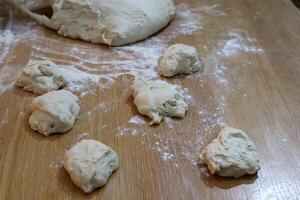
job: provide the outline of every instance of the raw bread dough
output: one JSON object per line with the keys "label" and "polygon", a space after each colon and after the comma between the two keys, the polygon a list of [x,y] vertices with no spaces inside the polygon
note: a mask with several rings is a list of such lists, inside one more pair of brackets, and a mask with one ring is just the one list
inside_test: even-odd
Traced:
{"label": "raw bread dough", "polygon": [[51,7],[55,0],[18,0],[21,4],[25,5],[27,9],[33,10],[42,8]]}
{"label": "raw bread dough", "polygon": [[66,151],[64,158],[64,166],[66,170],[70,175],[74,183],[85,192],[89,193],[93,191],[97,188],[105,185],[112,173],[117,169],[119,164],[118,159],[118,155],[109,147],[97,141],[93,140],[82,140],[72,147],[70,150]]}
{"label": "raw bread dough", "polygon": [[259,169],[259,156],[257,152],[256,147],[247,135],[241,130],[236,129],[231,127],[225,126],[221,131],[216,139],[215,139],[204,149],[200,155],[200,160],[206,164],[207,164],[211,174],[217,174],[224,177],[239,177],[248,174],[256,174]]}
{"label": "raw bread dough", "polygon": [[[9,3],[13,6],[21,10],[31,17],[31,18],[35,20],[39,23],[47,27],[52,29],[57,30],[58,27],[52,23],[50,19],[47,16],[38,14],[33,12],[26,7],[26,2],[25,4],[23,0],[7,0],[5,1]],[[48,3],[47,1],[46,5]]]}
{"label": "raw bread dough", "polygon": [[188,106],[183,97],[182,93],[175,88],[175,86],[159,80],[155,81],[148,81],[137,79],[132,86],[133,93],[132,94],[134,98],[134,102],[140,114],[145,115],[152,119],[151,124],[159,124],[164,116],[175,117],[183,118],[188,108]]}
{"label": "raw bread dough", "polygon": [[48,92],[57,90],[66,86],[66,82],[62,75],[58,72],[58,66],[49,60],[46,60],[42,61],[30,61],[27,66],[22,72],[19,77],[16,83],[16,85],[17,85],[25,90],[32,92],[36,94],[44,94]]}
{"label": "raw bread dough", "polygon": [[53,5],[53,15],[50,19],[45,16],[38,15],[30,11],[15,0],[7,0],[13,5],[19,8],[25,12],[40,23],[50,28],[57,30],[59,34],[64,36],[96,43],[101,43],[114,46],[118,46],[142,40],[157,32],[167,25],[173,18],[175,14],[175,8],[173,0],[88,0],[57,0]]}
{"label": "raw bread dough", "polygon": [[78,116],[80,109],[79,105],[77,103],[79,99],[74,95],[70,92],[66,90],[62,90],[58,91],[53,91],[45,94],[34,99],[32,105],[32,109],[33,111],[29,119],[29,124],[32,129],[46,136],[56,133],[63,133],[69,131],[73,127],[76,120]]}
{"label": "raw bread dough", "polygon": [[195,48],[194,47],[183,44],[176,44],[171,46],[170,46],[159,59],[158,62],[159,71],[162,76],[167,77],[171,77],[180,74],[190,74],[190,73],[199,71],[204,66],[203,62],[199,58],[198,54]]}

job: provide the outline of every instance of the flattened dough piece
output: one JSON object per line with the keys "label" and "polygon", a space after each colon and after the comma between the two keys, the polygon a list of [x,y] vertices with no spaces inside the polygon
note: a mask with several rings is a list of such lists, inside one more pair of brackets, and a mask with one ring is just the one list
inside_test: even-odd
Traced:
{"label": "flattened dough piece", "polygon": [[188,104],[185,101],[183,95],[180,91],[176,89],[176,87],[170,84],[160,80],[154,81],[148,81],[137,79],[132,86],[132,94],[134,98],[134,102],[140,114],[147,116],[153,120],[150,124],[159,124],[162,120],[164,116],[184,118],[186,112],[188,108]]}
{"label": "flattened dough piece", "polygon": [[259,169],[259,156],[255,145],[246,134],[241,130],[236,129],[231,127],[225,126],[220,132],[217,138],[215,139],[204,149],[200,155],[200,160],[205,163],[208,167],[211,174],[217,174],[224,177],[239,177],[248,174],[256,174]]}
{"label": "flattened dough piece", "polygon": [[22,72],[16,82],[16,85],[24,89],[24,90],[32,92],[39,95],[44,94],[48,92],[57,90],[66,86],[66,81],[63,77],[58,71],[58,66],[54,63],[49,60],[46,60],[42,61],[30,61],[27,66]]}
{"label": "flattened dough piece", "polygon": [[66,90],[62,90],[58,91],[53,91],[45,94],[34,99],[32,105],[32,113],[29,119],[29,124],[32,129],[46,136],[56,133],[63,133],[69,131],[73,127],[76,120],[78,116],[80,109],[78,102],[78,97],[74,95],[70,92]]}
{"label": "flattened dough piece", "polygon": [[64,167],[71,177],[74,183],[85,192],[89,193],[93,191],[97,188],[105,185],[112,173],[118,168],[119,164],[118,159],[118,155],[109,147],[95,140],[82,140],[72,147],[70,150],[66,151],[64,158]]}
{"label": "flattened dough piece", "polygon": [[158,64],[160,75],[164,76],[165,77],[172,77],[179,74],[188,74],[199,71],[204,67],[202,60],[200,60],[199,56],[196,49],[194,47],[183,44],[176,44],[169,47],[158,60]]}

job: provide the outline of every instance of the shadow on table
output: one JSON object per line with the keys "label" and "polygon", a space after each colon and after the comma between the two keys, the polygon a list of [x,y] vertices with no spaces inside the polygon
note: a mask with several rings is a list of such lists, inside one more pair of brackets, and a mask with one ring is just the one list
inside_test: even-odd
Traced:
{"label": "shadow on table", "polygon": [[[85,199],[95,199],[97,195],[98,198],[96,199],[101,199],[102,196],[104,192],[105,186],[96,189],[92,192],[88,194],[84,192],[75,185],[72,181],[69,175],[66,170],[63,167],[58,169],[59,170],[58,175],[58,180],[59,188],[67,195],[75,198],[82,197]],[[111,175],[114,176],[114,175],[115,174]],[[109,180],[108,181],[109,183]],[[107,189],[107,186],[106,187]]]}
{"label": "shadow on table", "polygon": [[94,198],[97,194],[98,193],[97,191],[90,193],[92,194],[87,194],[80,190],[72,181],[70,177],[67,172],[66,172],[64,168],[59,168],[58,177],[57,175],[58,179],[59,189],[60,187],[62,191],[69,196],[80,196],[88,199],[89,198]]}
{"label": "shadow on table", "polygon": [[11,92],[15,95],[19,97],[31,97],[33,98],[39,96],[37,95],[36,95],[30,92],[26,91],[15,85],[14,84],[11,90]]}
{"label": "shadow on table", "polygon": [[[243,176],[239,178],[228,178],[222,177],[215,175],[210,175],[206,169],[205,173],[204,170],[202,170],[200,174],[201,178],[207,187],[212,188],[216,187],[219,188],[224,189],[228,189],[233,188],[238,186],[243,185],[253,184],[258,177],[257,175],[249,175]],[[199,165],[199,168],[203,169],[205,167],[203,165]]]}

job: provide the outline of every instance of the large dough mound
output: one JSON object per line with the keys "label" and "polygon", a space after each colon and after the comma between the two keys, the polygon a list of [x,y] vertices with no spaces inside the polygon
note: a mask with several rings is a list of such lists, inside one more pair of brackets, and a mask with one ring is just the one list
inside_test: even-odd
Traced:
{"label": "large dough mound", "polygon": [[248,174],[255,174],[260,169],[259,164],[259,157],[256,148],[254,144],[246,134],[241,130],[240,130],[226,126],[222,129],[217,138],[212,141],[212,143],[207,146],[200,155],[200,160],[207,164],[211,174],[217,174],[224,177],[239,177]]}
{"label": "large dough mound", "polygon": [[189,74],[193,72],[197,72],[203,68],[203,63],[201,59],[200,61],[197,51],[194,47],[183,44],[176,44],[171,46],[170,46],[159,59],[158,62],[159,71],[161,75],[167,77],[171,77],[180,74]]}
{"label": "large dough mound", "polygon": [[168,83],[161,81],[148,81],[137,79],[132,86],[134,100],[134,104],[135,104],[140,114],[147,116],[153,120],[150,124],[159,124],[164,116],[175,117],[183,118],[188,108],[188,106],[184,99],[182,93],[176,89],[176,87]]}
{"label": "large dough mound", "polygon": [[70,175],[74,183],[85,192],[89,193],[96,189],[96,188],[101,187],[106,183],[108,179],[111,175],[118,167],[118,155],[109,147],[97,141],[93,140],[82,140],[65,153],[64,160],[64,166],[67,171]]}
{"label": "large dough mound", "polygon": [[66,86],[66,82],[63,77],[58,71],[58,66],[49,60],[46,60],[42,61],[30,61],[27,65],[27,66],[22,72],[18,78],[15,84],[27,91],[34,92],[32,93],[39,94],[44,94],[48,92],[57,90]]}
{"label": "large dough mound", "polygon": [[53,91],[38,97],[33,100],[32,107],[33,111],[29,119],[29,124],[32,129],[46,136],[56,133],[63,133],[69,131],[74,125],[76,119],[77,119],[80,109],[79,105],[77,103],[79,99],[74,95],[70,92],[66,90],[61,90],[59,91]]}
{"label": "large dough mound", "polygon": [[101,43],[113,46],[118,46],[142,40],[157,32],[167,25],[173,18],[175,14],[175,8],[173,0],[56,0],[52,6],[53,10],[53,14],[50,20],[46,15],[41,15],[32,12],[22,3],[18,0],[6,0],[7,2],[20,9],[36,20],[40,23],[52,29],[57,30],[59,34],[64,36],[96,43]]}
{"label": "large dough mound", "polygon": [[78,38],[95,43],[102,43],[114,46],[122,45],[135,42],[144,39],[157,32],[168,24],[175,14],[175,7],[172,0],[58,0],[53,6],[53,14],[51,21],[61,35],[74,38]]}

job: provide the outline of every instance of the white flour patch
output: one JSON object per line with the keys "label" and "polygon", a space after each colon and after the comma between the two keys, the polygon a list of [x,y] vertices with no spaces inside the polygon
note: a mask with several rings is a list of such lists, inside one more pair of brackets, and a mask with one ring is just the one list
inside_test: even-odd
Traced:
{"label": "white flour patch", "polygon": [[240,32],[238,31],[232,31],[228,33],[229,38],[231,38],[229,40],[220,42],[219,46],[220,46],[220,53],[224,54],[226,56],[231,56],[239,54],[244,52],[251,53],[258,53],[263,52],[263,49],[259,48],[255,46],[255,41],[253,38],[242,36]]}
{"label": "white flour patch", "polygon": [[127,136],[129,135],[134,136],[138,134],[138,133],[137,129],[127,127],[123,126],[119,127],[118,126],[117,131],[118,131],[117,136]]}
{"label": "white flour patch", "polygon": [[16,80],[19,73],[19,69],[17,68],[15,68],[9,65],[7,65],[2,68],[0,72],[0,93],[2,93],[13,88],[14,84],[14,80]]}
{"label": "white flour patch", "polygon": [[200,14],[201,8],[198,8],[190,9],[185,5],[187,4],[181,4],[177,7],[175,19],[175,22],[171,23],[171,28],[173,28],[172,34],[168,36],[167,35],[168,39],[174,38],[178,36],[178,32],[180,34],[187,35],[191,35],[196,31],[197,31],[202,28],[202,19]]}
{"label": "white flour patch", "polygon": [[[223,124],[225,118],[223,118],[226,106],[226,100],[219,95],[218,104],[216,104],[216,100],[214,96],[210,96],[210,94],[202,94],[205,96],[200,96],[199,100],[194,99],[192,95],[187,88],[182,87],[175,85],[184,95],[188,97],[187,99],[189,106],[188,114],[190,118],[191,113],[195,113],[193,120],[189,120],[187,115],[185,119],[176,119],[168,117],[164,118],[163,122],[158,126],[162,126],[168,131],[157,132],[155,126],[142,127],[138,126],[132,128],[131,119],[128,123],[124,124],[116,130],[116,135],[120,137],[129,137],[133,135],[147,148],[155,152],[164,161],[172,162],[175,167],[181,165],[182,162],[195,166],[197,165],[198,157],[201,150],[209,138],[207,136],[212,133],[213,133],[214,129]],[[210,79],[208,78],[211,72],[207,72],[207,73],[196,75],[196,77],[199,81],[199,87],[203,88],[202,91],[206,91],[206,85],[210,85]],[[219,79],[219,76],[214,78]]]}
{"label": "white flour patch", "polygon": [[[82,118],[91,118],[94,113],[98,112],[105,113],[109,113],[107,112],[111,109],[111,105],[113,105],[117,102],[115,101],[111,101],[113,102],[102,102],[94,106],[93,107],[93,108],[86,111],[81,112],[80,116],[78,117],[79,119]],[[101,128],[103,129],[107,127],[107,125],[105,125]]]}
{"label": "white flour patch", "polygon": [[226,16],[227,14],[221,10],[223,9],[219,8],[223,5],[220,4],[212,4],[214,5],[209,5],[203,6],[200,8],[201,12],[206,13],[204,14],[215,16],[215,17]]}
{"label": "white flour patch", "polygon": [[186,102],[191,105],[194,105],[194,101],[192,96],[189,91],[188,88],[184,88],[180,85],[175,85],[176,89],[182,94]]}
{"label": "white flour patch", "polygon": [[137,115],[135,116],[128,121],[128,122],[132,124],[141,125],[146,124],[146,123],[141,116]]}
{"label": "white flour patch", "polygon": [[0,43],[2,44],[1,46],[0,63],[3,63],[5,58],[9,51],[10,45],[13,41],[14,39],[14,35],[10,29],[6,29],[0,36]]}
{"label": "white flour patch", "polygon": [[215,77],[218,84],[224,87],[228,87],[229,83],[227,82],[230,82],[226,79],[226,75],[225,73],[228,69],[224,66],[220,65],[216,65],[215,68],[214,73],[214,77]]}
{"label": "white flour patch", "polygon": [[5,111],[4,115],[0,116],[0,125],[8,123],[9,119],[9,111],[7,107],[5,110]]}
{"label": "white flour patch", "polygon": [[[67,87],[69,90],[79,92],[81,97],[88,95],[96,95],[97,91],[90,85],[96,85],[99,90],[107,89],[114,85],[116,78],[122,75],[130,75],[147,79],[155,79],[160,77],[156,70],[157,60],[163,51],[170,45],[174,43],[179,36],[188,36],[201,31],[204,22],[203,17],[212,16],[220,16],[224,14],[220,10],[221,5],[206,6],[202,7],[196,6],[191,8],[186,4],[179,4],[177,8],[176,16],[169,26],[153,36],[143,41],[133,44],[121,47],[108,47],[101,45],[85,43],[70,39],[65,39],[42,27],[10,7],[6,6],[0,10],[4,12],[10,12],[9,26],[4,27],[1,37],[6,30],[6,37],[0,41],[1,49],[5,45],[7,50],[4,56],[1,64],[6,67],[7,63],[14,63],[14,57],[8,53],[17,45],[27,46],[29,51],[26,60],[45,59],[49,59],[59,65],[69,83]],[[187,119],[183,120],[189,128],[185,130],[180,126],[181,120],[166,119],[161,126],[173,130],[166,133],[156,133],[154,128],[147,132],[144,131],[145,126],[140,126],[143,122],[134,117],[125,124],[116,128],[117,136],[128,137],[134,136],[135,139],[139,139],[146,148],[150,149],[158,154],[162,160],[171,161],[177,166],[184,161],[188,161],[194,165],[196,165],[200,148],[204,138],[222,119],[222,112],[215,110],[218,105],[210,104],[210,102],[215,102],[215,99],[207,99],[201,98],[198,103],[186,89],[180,89],[187,94],[187,100],[190,105],[190,113],[196,112],[196,118],[191,121]],[[121,94],[118,99],[102,102],[82,112],[80,118],[84,117],[91,118],[94,112],[108,113],[116,104],[127,98],[127,88],[124,88],[124,94]],[[2,68],[0,72],[0,78],[3,76],[8,80],[0,81],[0,92],[6,91],[16,79],[15,73],[20,71],[21,67],[12,66],[13,70]],[[203,84],[203,91],[206,91],[205,85],[210,81],[204,78],[208,76],[207,74],[202,76],[196,76],[199,81],[199,87]],[[197,111],[206,113],[207,116],[197,114]],[[207,121],[197,121],[206,118]],[[220,44],[222,49],[225,43]],[[217,80],[216,74],[212,73]],[[123,85],[129,85],[127,82]],[[221,103],[226,101],[220,100]],[[230,39],[234,39],[233,35]]]}
{"label": "white flour patch", "polygon": [[167,152],[163,152],[162,155],[162,159],[165,161],[172,160],[174,156],[173,154]]}
{"label": "white flour patch", "polygon": [[174,127],[174,122],[172,118],[168,117],[164,117],[163,123],[164,121],[169,129],[175,128]]}
{"label": "white flour patch", "polygon": [[[29,59],[36,60],[45,59],[49,59],[60,65],[69,65],[78,71],[72,71],[72,75],[66,77],[69,78],[74,76],[81,80],[70,80],[72,84],[68,86],[71,91],[80,91],[84,94],[84,90],[89,88],[89,84],[97,83],[100,89],[111,87],[114,83],[115,78],[121,75],[129,74],[137,77],[143,77],[146,79],[156,78],[160,76],[156,71],[157,60],[160,55],[177,36],[182,35],[190,35],[201,28],[200,9],[189,9],[186,4],[180,4],[177,8],[177,15],[170,25],[159,33],[143,41],[130,45],[122,47],[108,47],[101,45],[95,45],[68,39],[63,40],[61,37],[57,36],[44,37],[44,33],[45,29],[31,20],[23,17],[15,18],[21,13],[8,6],[4,6],[1,10],[10,14],[8,26],[5,27],[1,35],[0,45],[5,47],[6,50],[1,54],[2,62],[7,58],[6,64],[12,57],[7,54],[12,44],[22,43],[31,47],[31,54]],[[0,91],[4,92],[7,88],[1,85]],[[105,85],[100,80],[100,79],[104,79]],[[13,32],[16,28],[17,32]],[[30,4],[33,2],[27,2]]]}
{"label": "white flour patch", "polygon": [[[8,54],[10,47],[14,40],[14,34],[11,29],[12,27],[12,13],[10,10],[8,13],[8,22],[6,26],[3,31],[0,32],[0,68],[4,61],[4,60]],[[0,8],[0,13],[5,12],[5,8],[8,8],[6,7],[2,7],[4,8]]]}
{"label": "white flour patch", "polygon": [[76,140],[77,142],[82,140],[83,139],[87,139],[88,138],[90,134],[87,132],[83,132],[85,133],[82,133],[78,135]]}
{"label": "white flour patch", "polygon": [[[59,71],[67,82],[67,89],[73,91],[79,91],[83,89],[83,88],[87,88],[88,89],[91,85],[96,84],[103,89],[104,88],[108,88],[113,80],[104,76],[104,75],[91,74],[81,71],[74,67],[70,66],[61,66],[60,70]],[[94,93],[93,91],[89,90],[87,90],[87,92]],[[102,78],[104,81],[101,82]],[[81,93],[84,94],[86,93]]]}
{"label": "white flour patch", "polygon": [[64,165],[63,161],[53,161],[50,163],[50,167],[53,168],[54,168],[58,169],[63,167]]}

